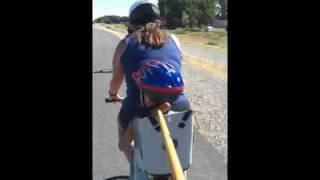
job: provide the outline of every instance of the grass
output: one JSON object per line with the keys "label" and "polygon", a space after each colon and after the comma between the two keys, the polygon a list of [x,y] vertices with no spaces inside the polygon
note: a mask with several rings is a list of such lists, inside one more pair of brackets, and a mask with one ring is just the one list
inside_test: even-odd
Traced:
{"label": "grass", "polygon": [[210,32],[206,32],[206,28],[178,28],[175,30],[170,30],[170,32],[176,34],[176,35],[182,43],[191,45],[207,49],[211,49],[216,50],[222,52],[226,52],[227,50],[227,34],[228,33],[223,30],[217,30]]}
{"label": "grass", "polygon": [[125,33],[127,32],[127,27],[123,24],[114,24],[113,27],[114,30],[119,31]]}
{"label": "grass", "polygon": [[124,37],[127,32],[126,26],[123,24],[111,24],[99,23],[99,25],[103,26],[103,27],[108,29],[112,31],[113,31],[113,33],[121,39]]}
{"label": "grass", "polygon": [[100,23],[100,25],[104,26],[104,27],[120,33],[127,33],[127,27],[123,24],[108,24]]}
{"label": "grass", "polygon": [[200,32],[204,31],[200,28],[178,28],[174,30],[170,30],[168,31],[177,35],[184,34],[191,34],[196,32]]}
{"label": "grass", "polygon": [[227,77],[227,66],[224,66],[219,64],[212,60],[210,60],[196,56],[193,55],[184,51],[183,54],[185,64],[186,63],[193,66],[194,67],[200,68],[211,74],[220,76],[221,78],[226,79]]}
{"label": "grass", "polygon": [[218,44],[217,43],[213,41],[210,41],[206,44],[213,46],[218,46]]}

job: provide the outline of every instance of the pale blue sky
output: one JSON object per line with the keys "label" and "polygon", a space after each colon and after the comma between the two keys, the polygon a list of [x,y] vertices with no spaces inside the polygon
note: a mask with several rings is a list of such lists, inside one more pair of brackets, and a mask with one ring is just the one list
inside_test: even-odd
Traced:
{"label": "pale blue sky", "polygon": [[[93,0],[93,6],[92,4],[93,10],[92,9],[93,14],[92,15],[93,19],[106,15],[113,15],[124,16],[128,16],[129,9],[132,4],[138,0]],[[149,0],[150,2],[158,4],[158,0]]]}

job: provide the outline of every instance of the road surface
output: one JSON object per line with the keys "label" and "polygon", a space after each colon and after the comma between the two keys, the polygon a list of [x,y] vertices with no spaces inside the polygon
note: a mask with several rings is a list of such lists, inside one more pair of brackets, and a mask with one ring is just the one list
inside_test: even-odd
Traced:
{"label": "road surface", "polygon": [[[120,107],[120,104],[107,104],[103,102],[109,88],[109,82],[111,77],[111,73],[93,73],[93,144],[93,180],[103,180],[114,176],[129,175],[129,165],[124,157],[117,148],[117,130],[116,117]],[[227,180],[227,166],[214,148],[207,142],[203,136],[196,132],[195,137],[195,142],[193,152],[193,163],[188,173],[188,180]],[[107,32],[93,28],[93,71],[104,69],[111,69],[113,52],[119,40],[116,36]],[[121,95],[125,96],[125,85],[121,89]]]}

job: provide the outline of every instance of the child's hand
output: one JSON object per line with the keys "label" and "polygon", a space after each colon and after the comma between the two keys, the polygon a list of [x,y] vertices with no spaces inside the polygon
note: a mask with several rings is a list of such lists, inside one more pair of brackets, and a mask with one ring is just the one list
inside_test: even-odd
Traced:
{"label": "child's hand", "polygon": [[157,111],[158,109],[162,111],[162,113],[166,113],[166,112],[170,111],[171,107],[171,104],[168,102],[161,104],[160,106],[156,107],[152,113],[154,117],[157,117]]}

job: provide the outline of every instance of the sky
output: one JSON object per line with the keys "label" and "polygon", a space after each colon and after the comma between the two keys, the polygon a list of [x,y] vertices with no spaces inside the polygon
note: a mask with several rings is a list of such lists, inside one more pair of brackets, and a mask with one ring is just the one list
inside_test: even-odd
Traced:
{"label": "sky", "polygon": [[[138,0],[93,0],[92,8],[93,6],[92,12],[93,12],[92,16],[93,20],[99,17],[106,15],[113,15],[124,16],[128,16],[129,9],[132,4]],[[158,2],[158,0],[148,0],[151,2],[157,4]]]}

